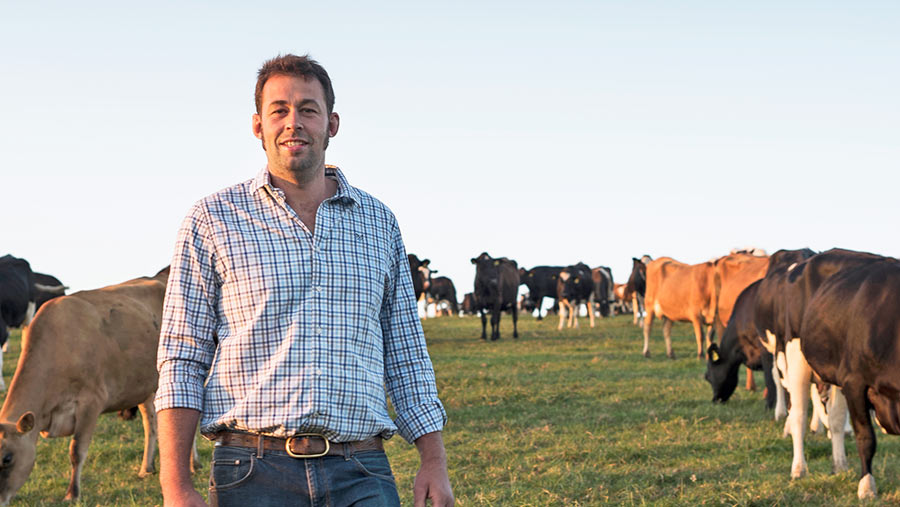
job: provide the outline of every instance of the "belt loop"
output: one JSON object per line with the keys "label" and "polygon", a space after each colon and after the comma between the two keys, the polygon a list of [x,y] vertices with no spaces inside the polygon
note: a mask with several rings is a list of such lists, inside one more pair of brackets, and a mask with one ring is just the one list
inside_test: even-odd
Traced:
{"label": "belt loop", "polygon": [[352,448],[353,444],[349,442],[346,442],[342,444],[343,452],[345,461],[349,461],[351,456],[352,456],[353,450]]}
{"label": "belt loop", "polygon": [[260,459],[264,457],[265,439],[264,435],[260,434],[258,436],[257,454],[257,458],[261,458]]}

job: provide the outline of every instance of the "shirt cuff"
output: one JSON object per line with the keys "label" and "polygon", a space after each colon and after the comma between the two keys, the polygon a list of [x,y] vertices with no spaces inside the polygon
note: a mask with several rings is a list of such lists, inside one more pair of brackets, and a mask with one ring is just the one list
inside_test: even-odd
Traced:
{"label": "shirt cuff", "polygon": [[411,407],[397,417],[395,421],[399,433],[407,442],[412,443],[421,436],[430,433],[442,430],[447,420],[447,415],[440,401],[436,401],[431,403],[423,404]]}

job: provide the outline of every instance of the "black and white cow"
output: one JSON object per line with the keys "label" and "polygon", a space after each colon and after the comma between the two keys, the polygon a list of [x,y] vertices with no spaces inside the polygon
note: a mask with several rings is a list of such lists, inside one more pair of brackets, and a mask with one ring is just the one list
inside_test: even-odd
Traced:
{"label": "black and white cow", "polygon": [[566,312],[568,314],[567,327],[578,327],[577,313],[579,304],[583,303],[587,305],[591,328],[595,326],[593,309],[594,297],[594,283],[591,269],[581,261],[579,264],[569,266],[560,272],[557,284],[557,300],[560,306],[558,330],[562,330]]}
{"label": "black and white cow", "polygon": [[[615,301],[615,296],[613,292],[614,282],[611,269],[605,266],[600,266],[592,269],[592,279],[594,286],[594,301],[599,307],[600,313],[602,317],[608,317],[611,313],[611,306]],[[592,307],[589,311],[593,311]]]}
{"label": "black and white cow", "polygon": [[34,283],[34,275],[27,260],[17,258],[10,255],[0,256],[0,346],[6,343],[8,336],[8,327],[17,327],[29,324],[35,312],[34,296],[35,290]]}
{"label": "black and white cow", "polygon": [[543,319],[541,311],[543,299],[547,296],[556,300],[557,292],[557,281],[559,274],[564,268],[563,266],[537,266],[529,270],[523,268],[519,268],[520,282],[528,287],[529,297],[538,311],[537,321]]}
{"label": "black and white cow", "polygon": [[[791,406],[784,431],[792,436],[793,444],[792,478],[802,477],[808,470],[804,454],[805,421],[810,398],[812,371],[803,351],[801,329],[810,300],[828,279],[846,270],[854,270],[884,258],[873,254],[839,249],[832,249],[791,265],[785,270],[775,269],[768,272],[760,287],[760,294],[764,289],[770,291],[765,298],[758,296],[756,323],[760,336],[765,338],[764,344],[767,349],[774,352],[776,365],[783,378],[791,400]],[[844,431],[834,431],[834,428],[843,428],[847,417],[846,402],[839,390],[833,390],[828,415],[831,430],[833,470],[838,471],[846,470],[847,466],[844,444]]]}
{"label": "black and white cow", "polygon": [[60,280],[53,276],[42,273],[34,272],[35,290],[34,296],[35,306],[35,313],[46,302],[54,298],[62,296],[68,288]]}
{"label": "black and white cow", "polygon": [[761,281],[756,281],[742,291],[736,300],[730,320],[722,336],[721,344],[712,343],[707,352],[707,371],[705,377],[712,387],[714,403],[725,403],[733,393],[738,383],[738,377],[741,363],[753,370],[763,370],[767,390],[765,404],[766,409],[774,409],[778,400],[782,418],[785,414],[784,391],[780,381],[776,383],[773,374],[773,355],[764,348],[758,336],[755,321],[755,309],[758,289]]}
{"label": "black and white cow", "polygon": [[449,303],[451,314],[459,314],[459,309],[455,287],[453,283],[449,278],[441,276],[430,279],[429,289],[425,293],[433,300],[437,308],[441,302],[445,301]]}
{"label": "black and white cow", "polygon": [[491,312],[491,340],[496,340],[500,338],[499,326],[502,310],[511,310],[514,327],[513,337],[518,339],[517,324],[517,312],[516,299],[520,282],[518,268],[516,262],[505,258],[492,258],[485,252],[470,261],[476,266],[476,273],[474,283],[474,296],[477,300],[482,322],[482,339],[486,339],[486,310]]}
{"label": "black and white cow", "polygon": [[646,291],[646,275],[647,265],[653,259],[648,255],[643,255],[640,259],[636,258],[632,258],[633,262],[633,268],[625,287],[623,296],[625,300],[631,299],[634,318],[633,324],[643,327],[644,303],[644,299]]}
{"label": "black and white cow", "polygon": [[408,259],[414,290],[416,301],[420,300],[422,296],[429,287],[430,279],[430,271],[428,267],[430,260],[428,259],[421,260],[414,254],[408,254]]}

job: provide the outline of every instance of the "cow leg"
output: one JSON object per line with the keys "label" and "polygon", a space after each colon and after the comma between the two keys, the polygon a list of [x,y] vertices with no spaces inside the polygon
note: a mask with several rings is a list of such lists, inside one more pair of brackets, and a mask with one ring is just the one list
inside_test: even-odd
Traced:
{"label": "cow leg", "polygon": [[517,324],[517,309],[513,305],[512,312],[512,316],[514,327],[514,331],[513,335],[514,339],[518,339]]}
{"label": "cow leg", "polygon": [[654,315],[653,311],[648,311],[645,318],[643,322],[643,329],[644,341],[643,354],[645,358],[650,358],[649,342],[649,338],[652,326]]}
{"label": "cow leg", "polygon": [[829,426],[831,432],[833,467],[833,473],[839,473],[848,469],[847,459],[845,449],[845,427],[847,423],[848,413],[848,409],[845,396],[840,388],[836,386],[831,386],[831,394],[829,404],[828,416]]}
{"label": "cow leg", "polygon": [[491,340],[494,341],[500,338],[499,325],[502,311],[500,307],[495,307],[491,314],[491,328],[492,326]]}
{"label": "cow leg", "polygon": [[768,411],[774,408],[776,404],[778,392],[776,388],[772,369],[773,365],[772,356],[766,352],[762,352],[760,360],[761,359],[765,388],[765,406]]}
{"label": "cow leg", "polygon": [[823,421],[827,421],[828,417],[824,404],[819,394],[816,383],[812,383],[810,386],[810,398],[812,406],[812,415],[809,426],[810,432],[815,433],[819,433],[823,425]]}
{"label": "cow leg", "polygon": [[588,300],[588,305],[590,321],[590,327],[593,328],[595,327],[595,317],[593,309],[594,309],[594,296],[592,293]]}
{"label": "cow leg", "polygon": [[541,310],[544,297],[545,296],[542,296],[536,300],[537,314],[537,319],[535,320],[541,320],[543,319]]}
{"label": "cow leg", "polygon": [[564,320],[566,319],[566,313],[568,306],[568,301],[564,299],[558,300],[559,310],[559,318],[558,331],[563,329]]}
{"label": "cow leg", "polygon": [[860,480],[858,484],[858,499],[873,498],[877,495],[876,484],[871,472],[871,465],[876,449],[876,435],[870,419],[869,404],[866,394],[867,389],[865,385],[855,379],[849,379],[843,383],[843,391],[846,401],[857,444],[857,448],[861,463]]}
{"label": "cow leg", "polygon": [[568,327],[576,329],[578,328],[578,318],[579,304],[576,299],[571,305],[572,310],[570,314],[570,324]]}
{"label": "cow leg", "polygon": [[699,352],[699,356],[701,359],[705,359],[704,349],[705,351],[710,347],[715,336],[714,331],[714,326],[710,324],[707,324],[706,335],[705,333],[706,344],[706,348],[701,348]]}
{"label": "cow leg", "polygon": [[787,394],[781,379],[781,376],[776,365],[773,363],[770,370],[772,376],[775,392],[776,401],[775,402],[774,419],[777,421],[783,418],[786,418],[788,414],[787,401]]}
{"label": "cow leg", "polygon": [[155,473],[154,460],[157,444],[157,418],[154,404],[155,392],[146,400],[138,405],[141,412],[144,434],[144,451],[139,477],[145,477]]}
{"label": "cow leg", "polygon": [[[2,375],[2,373],[0,373],[0,392],[6,391],[6,387],[4,379]],[[0,347],[0,365],[2,365],[2,359],[4,350],[6,347],[7,342],[8,344],[8,339],[6,343],[4,343],[3,347]],[[0,321],[0,325],[5,326],[5,324],[1,322]]]}
{"label": "cow leg", "polygon": [[[703,340],[702,325],[700,321],[695,319],[696,320],[692,320],[692,324],[694,332],[697,345],[697,357],[700,359],[705,359],[703,344]],[[709,343],[709,336],[707,333],[707,343]]]}
{"label": "cow leg", "polygon": [[632,302],[633,322],[634,326],[639,324],[640,310],[639,312],[638,296],[636,292],[632,297]]}
{"label": "cow leg", "polygon": [[812,371],[800,348],[800,340],[795,338],[787,344],[786,351],[788,386],[791,403],[786,427],[790,428],[793,444],[793,460],[791,470],[791,479],[799,478],[805,475],[808,470],[804,454],[804,439],[806,427],[805,421],[807,408],[810,402],[809,395],[809,389]]}
{"label": "cow leg", "polygon": [[80,482],[81,472],[86,459],[88,450],[97,421],[101,411],[90,404],[79,407],[76,413],[76,420],[74,433],[70,444],[69,455],[72,468],[70,482],[64,499],[73,501],[78,499],[80,492]]}
{"label": "cow leg", "polygon": [[751,391],[756,391],[756,386],[754,377],[754,373],[752,369],[746,366],[747,381],[746,379],[746,390]]}
{"label": "cow leg", "polygon": [[671,331],[674,321],[663,316],[663,331],[667,354],[667,357],[671,359],[675,359],[674,353],[672,349]]}
{"label": "cow leg", "polygon": [[481,316],[482,330],[481,338],[482,340],[486,340],[486,317],[485,312],[482,308],[480,311]]}
{"label": "cow leg", "polygon": [[23,322],[22,327],[28,327],[33,319],[36,311],[36,304],[34,301],[30,301],[28,304],[25,317]]}

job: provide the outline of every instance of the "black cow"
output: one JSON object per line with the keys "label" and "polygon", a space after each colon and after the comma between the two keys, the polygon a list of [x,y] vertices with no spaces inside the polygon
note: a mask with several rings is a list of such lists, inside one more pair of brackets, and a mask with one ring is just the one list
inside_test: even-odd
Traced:
{"label": "black cow", "polygon": [[632,301],[632,306],[634,318],[632,322],[636,325],[643,326],[644,303],[644,299],[646,291],[646,270],[647,264],[653,259],[648,255],[644,255],[639,259],[633,257],[633,269],[625,286],[623,299]]}
{"label": "black cow", "polygon": [[54,276],[36,272],[34,272],[35,290],[34,294],[35,312],[46,302],[54,298],[64,295],[68,288],[59,280]]}
{"label": "black cow", "polygon": [[408,254],[408,261],[409,263],[416,301],[420,299],[423,294],[428,288],[430,281],[430,271],[428,267],[430,260],[426,259],[420,261],[415,254]]}
{"label": "black cow", "polygon": [[538,310],[537,320],[542,320],[541,308],[544,297],[550,297],[556,300],[557,292],[557,281],[559,274],[565,268],[562,266],[537,266],[527,271],[523,268],[519,269],[520,282],[528,287],[530,299]]}
{"label": "black cow", "polygon": [[34,276],[29,264],[26,260],[17,258],[10,255],[0,256],[0,346],[6,343],[8,336],[8,327],[17,327],[28,324],[34,314]]}
{"label": "black cow", "polygon": [[485,252],[470,261],[476,266],[476,274],[474,282],[474,294],[481,312],[482,326],[482,339],[486,339],[486,310],[491,312],[491,340],[496,340],[500,338],[499,326],[502,310],[511,310],[514,327],[513,337],[518,339],[517,324],[517,314],[516,299],[520,282],[518,268],[516,262],[505,258],[492,258]]}
{"label": "black cow", "polygon": [[[871,469],[877,442],[869,416],[872,408],[884,430],[891,434],[900,434],[900,311],[900,262],[892,258],[870,259],[855,268],[844,268],[825,279],[806,304],[800,328],[800,346],[809,365],[823,381],[840,386],[846,401],[855,435],[861,465],[858,498],[875,497],[876,489]],[[827,266],[807,266],[807,271],[814,267],[827,272]]]}
{"label": "black cow", "polygon": [[[611,304],[615,302],[615,297],[613,293],[614,282],[611,269],[605,266],[600,266],[592,269],[592,278],[594,286],[594,300],[598,305],[602,317],[608,317],[611,312]],[[593,308],[589,309],[593,312]]]}
{"label": "black cow", "polygon": [[587,305],[590,322],[590,327],[594,327],[593,303],[594,299],[594,285],[591,269],[581,261],[580,263],[566,267],[559,275],[557,282],[557,300],[560,306],[558,330],[562,329],[565,317],[564,313],[568,313],[567,327],[578,327],[577,315],[578,305],[583,302]]}
{"label": "black cow", "polygon": [[741,292],[736,301],[728,324],[722,336],[721,345],[711,344],[707,352],[708,361],[705,378],[711,385],[713,392],[713,403],[725,403],[733,393],[738,383],[739,365],[744,364],[753,370],[763,370],[767,390],[765,404],[766,409],[774,409],[777,398],[777,389],[781,388],[780,383],[776,386],[772,372],[773,355],[765,349],[759,339],[755,323],[755,311],[757,292],[761,281],[756,281]]}
{"label": "black cow", "polygon": [[451,314],[459,314],[459,309],[455,287],[450,279],[442,276],[431,279],[429,288],[425,293],[434,300],[436,306],[443,301],[448,301],[450,306]]}
{"label": "black cow", "polygon": [[479,311],[479,307],[475,298],[474,293],[465,293],[461,306],[461,313],[465,314],[469,314],[473,315]]}

